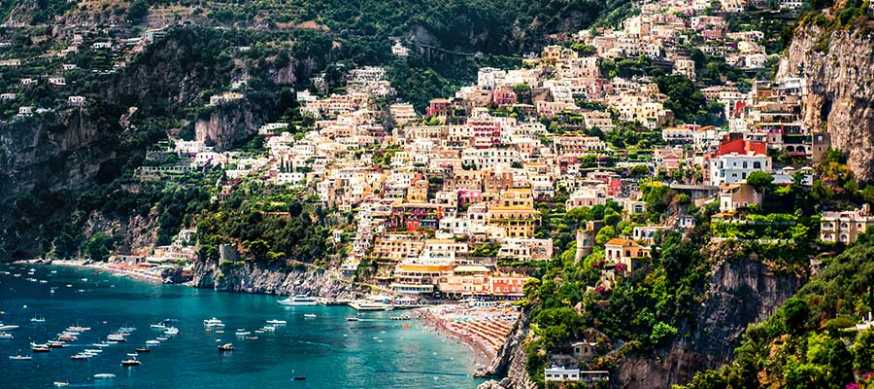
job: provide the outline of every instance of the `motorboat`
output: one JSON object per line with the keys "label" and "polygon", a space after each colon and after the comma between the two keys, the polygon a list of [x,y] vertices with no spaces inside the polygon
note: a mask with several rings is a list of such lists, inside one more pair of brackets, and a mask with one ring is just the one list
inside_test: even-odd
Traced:
{"label": "motorboat", "polygon": [[158,341],[163,342],[168,340],[169,338],[167,337],[162,336],[154,338]]}
{"label": "motorboat", "polygon": [[147,345],[159,345],[160,343],[160,341],[156,340],[148,340],[144,343]]}
{"label": "motorboat", "polygon": [[304,318],[315,318],[318,316],[315,314],[303,314]]}
{"label": "motorboat", "polygon": [[56,381],[52,384],[56,387],[68,387],[70,384],[67,382]]}
{"label": "motorboat", "polygon": [[276,330],[276,326],[270,325],[269,325],[262,327],[262,329],[265,332],[275,332]]}
{"label": "motorboat", "polygon": [[303,295],[296,295],[279,301],[280,304],[285,305],[293,306],[308,305],[317,305],[318,303],[316,298]]}
{"label": "motorboat", "polygon": [[37,323],[43,323],[47,320],[43,317],[34,317],[30,319],[30,322]]}
{"label": "motorboat", "polygon": [[93,343],[92,346],[102,348],[108,347],[111,345],[108,343],[102,342],[100,343]]}
{"label": "motorboat", "polygon": [[356,322],[360,320],[358,317],[347,317],[346,320],[348,321],[352,321]]}
{"label": "motorboat", "polygon": [[121,342],[126,342],[125,335],[121,333],[119,333],[108,334],[107,339],[108,341]]}
{"label": "motorboat", "polygon": [[174,336],[178,334],[179,333],[179,329],[175,327],[167,327],[164,332],[166,336],[167,335],[170,336]]}
{"label": "motorboat", "polygon": [[235,333],[236,336],[247,336],[251,334],[251,332],[243,329],[238,329]]}
{"label": "motorboat", "polygon": [[99,373],[92,376],[96,379],[103,380],[109,379],[113,379],[116,377],[115,374],[107,373]]}
{"label": "motorboat", "polygon": [[224,352],[233,351],[234,349],[234,347],[232,343],[226,343],[217,347],[219,352]]}
{"label": "motorboat", "polygon": [[80,333],[89,331],[92,329],[89,327],[84,327],[76,325],[77,326],[71,326],[66,329],[66,331],[71,332],[76,332]]}
{"label": "motorboat", "polygon": [[286,325],[287,323],[287,321],[283,320],[277,320],[273,319],[275,320],[267,320],[266,323],[272,325]]}
{"label": "motorboat", "polygon": [[48,346],[51,348],[62,348],[66,346],[66,343],[63,341],[58,340],[48,341]]}
{"label": "motorboat", "polygon": [[7,357],[11,360],[32,360],[32,358],[31,356],[19,355],[16,355],[12,356]]}
{"label": "motorboat", "polygon": [[13,340],[14,338],[14,337],[11,333],[1,332],[0,333],[0,340]]}
{"label": "motorboat", "polygon": [[46,352],[50,352],[51,350],[49,346],[45,344],[39,344],[31,343],[31,350],[34,352],[38,352],[42,353]]}
{"label": "motorboat", "polygon": [[132,358],[136,358],[139,354],[135,352],[133,353],[128,353],[125,355]]}
{"label": "motorboat", "polygon": [[82,352],[90,354],[99,354],[103,352],[103,350],[101,349],[86,349]]}
{"label": "motorboat", "polygon": [[224,327],[224,325],[221,320],[218,319],[214,317],[213,318],[204,320],[203,325],[208,328],[217,327]]}
{"label": "motorboat", "polygon": [[167,328],[167,326],[163,323],[156,323],[150,325],[150,328],[155,329],[162,330],[166,330]]}
{"label": "motorboat", "polygon": [[86,354],[75,354],[70,357],[71,360],[86,360],[91,358],[93,356]]}
{"label": "motorboat", "polygon": [[138,359],[130,358],[132,359],[127,359],[122,361],[121,364],[122,366],[129,367],[137,366],[141,365],[141,363]]}
{"label": "motorboat", "polygon": [[14,330],[19,328],[19,326],[17,325],[6,324],[0,323],[0,331],[5,331]]}
{"label": "motorboat", "polygon": [[361,299],[350,302],[349,305],[353,308],[359,311],[387,311],[395,309],[389,297],[384,296],[373,296],[366,299]]}
{"label": "motorboat", "polygon": [[145,347],[139,347],[134,350],[138,353],[149,353],[151,350],[149,348]]}

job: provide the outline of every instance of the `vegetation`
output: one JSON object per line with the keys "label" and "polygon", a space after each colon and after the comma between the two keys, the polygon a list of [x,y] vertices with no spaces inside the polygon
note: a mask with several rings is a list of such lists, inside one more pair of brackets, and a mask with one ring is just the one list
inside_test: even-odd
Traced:
{"label": "vegetation", "polygon": [[874,236],[869,234],[860,239],[855,245],[839,255],[829,257],[823,262],[821,271],[794,296],[785,302],[779,311],[763,322],[752,325],[746,330],[732,362],[719,369],[698,373],[687,388],[709,388],[722,387],[739,388],[765,386],[840,388],[861,384],[870,385],[874,382],[874,359],[871,352],[874,330],[859,332],[846,330],[874,308],[874,264],[870,260],[874,255]]}

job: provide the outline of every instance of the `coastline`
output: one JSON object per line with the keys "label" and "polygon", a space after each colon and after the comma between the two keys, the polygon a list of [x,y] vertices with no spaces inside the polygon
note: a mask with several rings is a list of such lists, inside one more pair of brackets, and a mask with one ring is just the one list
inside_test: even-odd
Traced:
{"label": "coastline", "polygon": [[12,262],[13,264],[30,265],[45,265],[69,267],[73,268],[93,270],[126,277],[151,284],[164,284],[163,278],[159,275],[135,268],[137,267],[125,263],[97,262],[78,259],[74,260],[44,259],[29,259],[27,260],[17,260]]}
{"label": "coastline", "polygon": [[518,313],[509,305],[489,307],[469,307],[465,305],[456,303],[424,307],[416,310],[417,317],[442,336],[457,340],[464,344],[474,353],[475,367],[474,377],[493,377],[501,366],[501,352],[510,340],[511,331],[519,319]]}

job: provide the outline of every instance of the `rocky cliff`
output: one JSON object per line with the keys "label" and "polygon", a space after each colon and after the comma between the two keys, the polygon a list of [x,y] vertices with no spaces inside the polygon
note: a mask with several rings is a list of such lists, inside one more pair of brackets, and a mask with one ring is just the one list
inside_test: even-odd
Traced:
{"label": "rocky cliff", "polygon": [[[803,280],[794,274],[773,272],[766,264],[755,258],[743,258],[730,260],[721,260],[713,266],[704,300],[695,314],[695,319],[684,324],[680,331],[683,335],[667,348],[652,355],[632,356],[625,358],[616,369],[617,377],[622,388],[643,388],[666,387],[687,382],[696,372],[706,368],[712,368],[729,361],[742,333],[749,324],[765,319],[773,312],[801,286]],[[711,258],[725,258],[724,253],[713,252]]]}
{"label": "rocky cliff", "polygon": [[493,365],[488,367],[496,376],[505,377],[500,380],[490,380],[479,385],[477,389],[533,389],[537,387],[535,383],[529,378],[526,368],[526,355],[524,349],[524,345],[529,333],[528,320],[528,316],[523,314],[516,326],[509,339],[499,351],[497,356],[493,362]]}
{"label": "rocky cliff", "polygon": [[265,123],[265,115],[250,103],[242,101],[227,104],[217,107],[201,116],[195,123],[196,139],[214,147],[218,151],[227,150],[255,134],[260,126]]}
{"label": "rocky cliff", "polygon": [[342,282],[330,272],[325,270],[312,268],[290,269],[277,265],[269,265],[246,262],[245,264],[222,266],[213,261],[202,262],[198,261],[195,266],[191,283],[195,287],[216,289],[223,291],[283,295],[294,295],[299,294],[331,298],[351,298],[361,292],[348,284]]}
{"label": "rocky cliff", "polygon": [[832,146],[848,154],[848,166],[859,176],[866,179],[874,179],[874,35],[857,30],[842,30],[830,31],[812,24],[806,24],[798,28],[778,72],[778,76],[803,76],[809,80],[809,93],[803,102],[804,122],[809,128],[826,131],[830,135]]}

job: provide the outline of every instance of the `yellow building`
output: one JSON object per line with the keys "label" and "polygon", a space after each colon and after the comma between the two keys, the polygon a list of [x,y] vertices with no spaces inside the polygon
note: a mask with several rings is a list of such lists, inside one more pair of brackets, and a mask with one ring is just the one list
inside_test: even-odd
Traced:
{"label": "yellow building", "polygon": [[500,196],[493,202],[488,211],[488,224],[502,228],[506,232],[506,237],[515,238],[530,238],[534,236],[535,230],[540,221],[540,215],[534,208],[534,200],[531,188],[511,188],[500,193]]}

